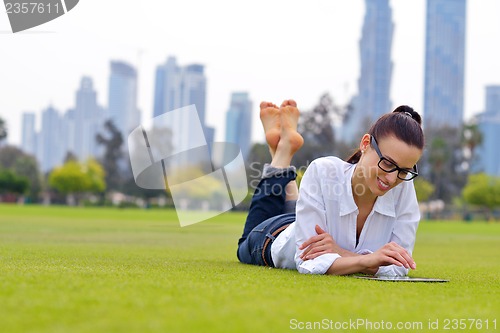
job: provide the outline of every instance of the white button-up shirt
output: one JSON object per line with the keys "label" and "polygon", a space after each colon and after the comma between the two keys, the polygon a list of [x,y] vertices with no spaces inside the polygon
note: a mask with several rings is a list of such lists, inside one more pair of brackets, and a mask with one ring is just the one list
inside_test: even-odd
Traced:
{"label": "white button-up shirt", "polygon": [[[312,236],[316,236],[315,225],[319,225],[324,230],[331,235],[340,247],[358,254],[368,254],[377,250],[387,243],[393,241],[403,247],[411,254],[414,247],[416,233],[420,218],[420,214],[413,181],[404,181],[383,195],[377,198],[373,208],[367,218],[360,235],[358,244],[356,244],[356,236],[357,216],[359,211],[352,194],[351,180],[356,166],[334,157],[324,157],[313,161],[304,174],[301,182],[296,211],[296,221],[280,234],[273,243],[271,249],[271,256],[276,267],[280,268],[297,269],[300,273],[311,274],[324,274],[340,255],[335,253],[330,253],[319,256],[315,259],[303,261],[299,255],[304,251],[297,248]],[[409,269],[393,265],[380,267],[376,275],[393,276],[402,276],[407,275]]]}

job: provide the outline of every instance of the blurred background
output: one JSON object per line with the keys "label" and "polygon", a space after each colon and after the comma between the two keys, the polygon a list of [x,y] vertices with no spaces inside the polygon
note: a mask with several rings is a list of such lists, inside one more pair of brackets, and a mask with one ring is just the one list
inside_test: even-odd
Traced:
{"label": "blurred background", "polygon": [[[23,32],[12,34],[6,11],[0,12],[0,201],[24,204],[113,205],[121,207],[173,207],[169,192],[144,190],[136,186],[130,168],[127,145],[128,134],[139,125],[150,125],[154,116],[195,103],[208,142],[233,142],[239,145],[246,161],[250,188],[254,187],[262,165],[270,159],[259,121],[259,103],[264,100],[280,104],[283,99],[294,98],[303,114],[299,128],[307,142],[293,162],[302,172],[314,158],[332,154],[346,159],[374,119],[402,104],[410,105],[422,115],[427,144],[423,159],[419,163],[420,175],[415,183],[422,211],[427,218],[500,219],[500,155],[496,143],[500,141],[500,27],[500,2],[493,0],[395,0],[235,1],[155,1],[81,0],[73,10],[55,20]],[[205,196],[197,189],[192,189],[192,196]],[[248,200],[237,208],[245,210]]]}

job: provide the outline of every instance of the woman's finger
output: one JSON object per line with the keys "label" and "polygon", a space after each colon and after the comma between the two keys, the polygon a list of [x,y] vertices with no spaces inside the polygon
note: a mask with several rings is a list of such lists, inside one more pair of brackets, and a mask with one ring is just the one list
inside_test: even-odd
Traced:
{"label": "woman's finger", "polygon": [[321,235],[319,235],[313,236],[303,243],[299,248],[299,250],[301,250],[312,244],[320,241],[324,239],[325,235],[323,234]]}

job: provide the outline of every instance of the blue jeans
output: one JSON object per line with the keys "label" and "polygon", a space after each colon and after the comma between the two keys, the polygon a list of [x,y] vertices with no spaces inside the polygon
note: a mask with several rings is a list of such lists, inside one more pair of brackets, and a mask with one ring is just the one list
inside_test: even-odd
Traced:
{"label": "blue jeans", "polygon": [[254,193],[242,236],[239,240],[237,254],[238,259],[243,263],[257,265],[274,267],[271,256],[271,246],[276,237],[289,225],[295,221],[295,209],[293,204],[289,205],[290,202],[285,202],[286,194],[285,188],[288,183],[295,180],[297,172],[286,169],[282,172],[261,180]]}

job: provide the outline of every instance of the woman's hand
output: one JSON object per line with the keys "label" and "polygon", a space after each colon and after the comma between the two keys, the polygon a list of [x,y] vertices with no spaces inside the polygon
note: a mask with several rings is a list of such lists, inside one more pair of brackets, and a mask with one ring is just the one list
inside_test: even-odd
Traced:
{"label": "woman's hand", "polygon": [[321,255],[328,253],[338,253],[342,250],[337,244],[331,235],[324,231],[319,225],[315,225],[315,230],[318,235],[314,236],[310,238],[299,247],[299,251],[305,249],[300,257],[303,261],[313,259]]}
{"label": "woman's hand", "polygon": [[408,269],[416,269],[416,263],[408,252],[401,246],[394,242],[391,242],[386,244],[378,250],[370,254],[365,255],[361,257],[362,264],[369,269],[377,269],[381,266],[395,265],[400,267],[404,267]]}

